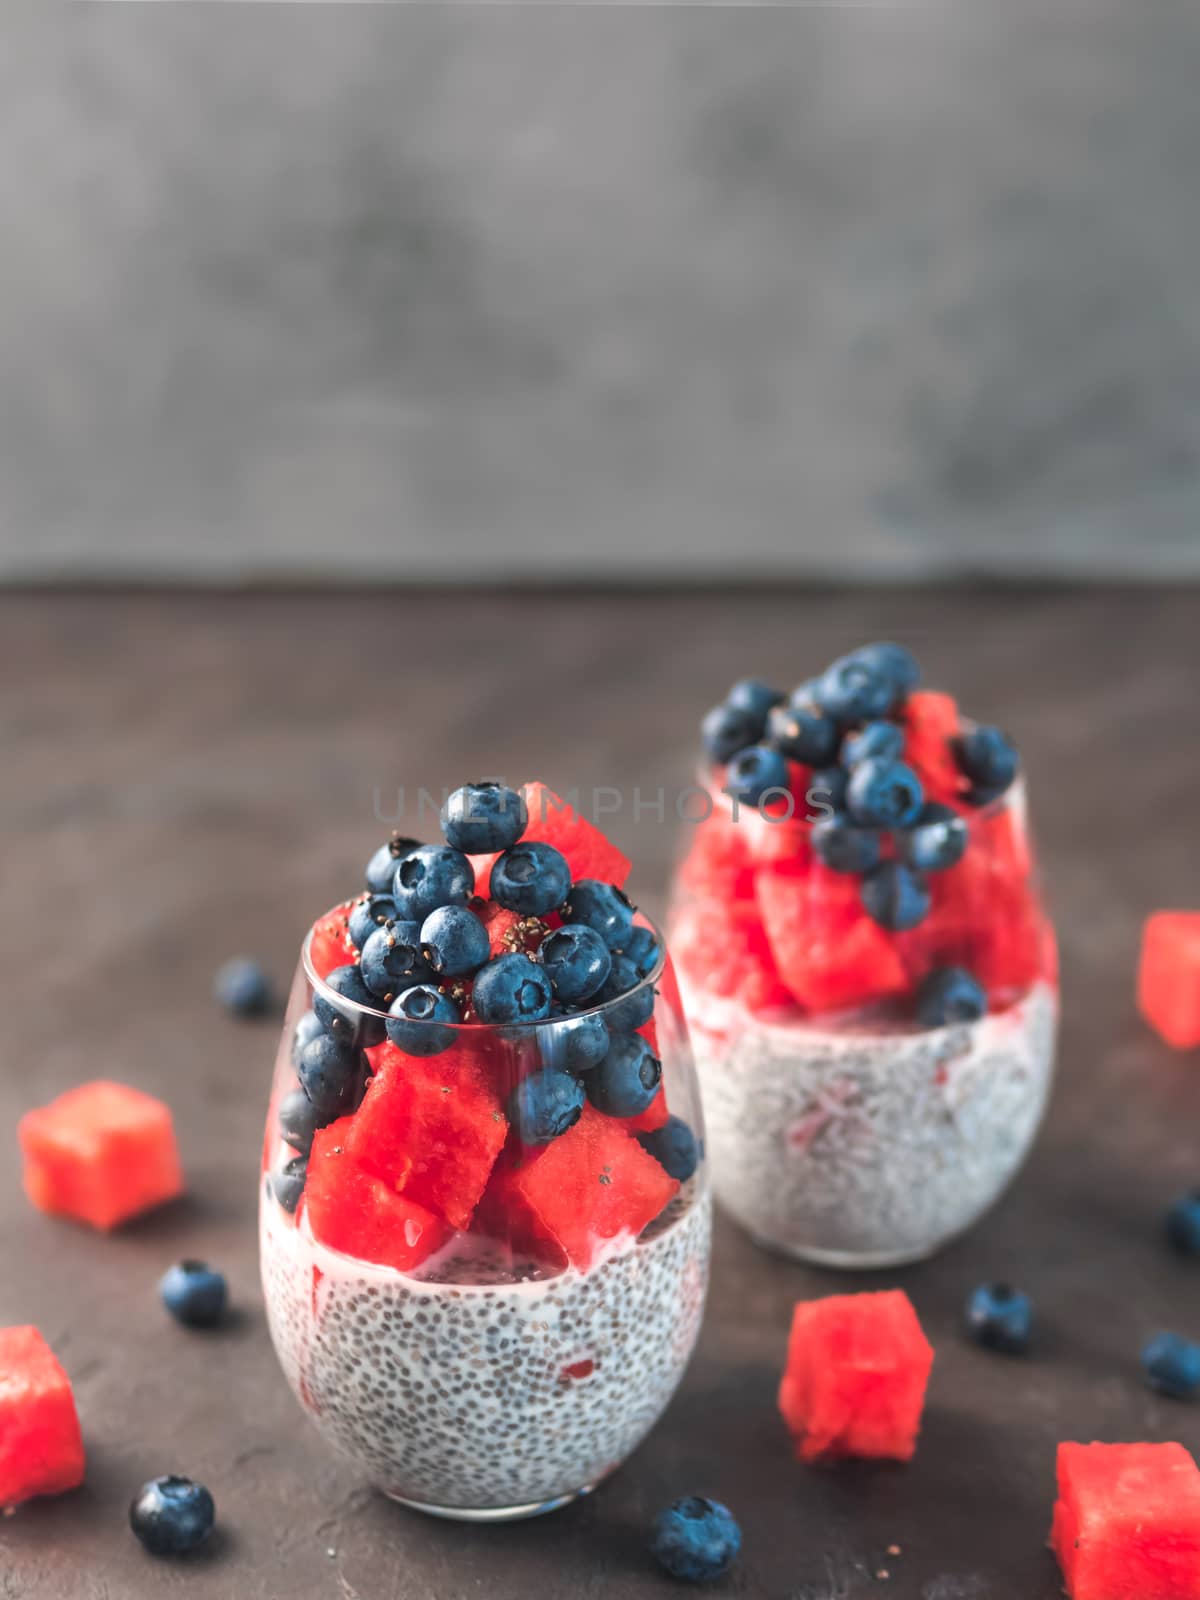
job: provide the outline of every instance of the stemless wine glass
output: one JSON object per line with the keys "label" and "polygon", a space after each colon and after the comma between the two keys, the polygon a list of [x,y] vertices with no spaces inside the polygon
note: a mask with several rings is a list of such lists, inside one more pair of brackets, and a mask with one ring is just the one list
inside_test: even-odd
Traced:
{"label": "stemless wine glass", "polygon": [[[698,778],[708,800],[706,819],[686,828],[668,924],[703,1087],[716,1198],[760,1244],[804,1260],[841,1268],[879,1268],[925,1258],[971,1225],[1000,1197],[1029,1152],[1046,1107],[1052,1077],[1058,1008],[1057,946],[1038,888],[1022,779],[991,805],[965,813],[970,843],[957,866],[929,874],[930,914],[908,932],[888,934],[863,914],[858,877],[832,871],[813,855],[806,812],[774,818],[732,802],[713,773]],[[970,973],[987,989],[988,1011],[980,1018],[922,1027],[915,1012],[921,981],[950,966]]]}
{"label": "stemless wine glass", "polygon": [[[593,1488],[634,1450],[660,1416],[681,1378],[699,1332],[707,1285],[711,1213],[698,1087],[675,978],[664,952],[640,986],[596,1008],[517,1027],[396,1020],[335,993],[316,969],[310,932],[292,990],[272,1088],[261,1177],[261,1265],[270,1333],[288,1382],[318,1430],[392,1498],[426,1512],[466,1520],[503,1520],[546,1512]],[[660,1087],[647,1109],[629,1117],[584,1098],[585,1073],[606,1048],[634,1054],[645,1085],[661,1070]],[[556,1111],[566,1131],[542,1144],[526,1142],[521,1084],[548,1066],[573,1072],[580,1092]],[[295,1063],[304,1050],[306,1096]]]}

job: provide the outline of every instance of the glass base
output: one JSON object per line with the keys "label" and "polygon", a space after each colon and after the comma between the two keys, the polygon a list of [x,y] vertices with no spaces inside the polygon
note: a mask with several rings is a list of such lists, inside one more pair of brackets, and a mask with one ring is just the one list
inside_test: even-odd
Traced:
{"label": "glass base", "polygon": [[405,1508],[443,1519],[483,1524],[509,1522],[533,1518],[550,1513],[592,1492],[596,1484],[588,1484],[575,1491],[543,1501],[504,1507],[465,1508],[443,1506],[416,1501],[386,1490],[382,1491],[389,1499]]}
{"label": "glass base", "polygon": [[751,1231],[750,1236],[756,1245],[768,1252],[810,1265],[845,1271],[866,1271],[890,1269],[914,1264],[929,1259],[950,1240],[939,1240],[927,1245],[890,1251],[860,1252],[785,1244]]}

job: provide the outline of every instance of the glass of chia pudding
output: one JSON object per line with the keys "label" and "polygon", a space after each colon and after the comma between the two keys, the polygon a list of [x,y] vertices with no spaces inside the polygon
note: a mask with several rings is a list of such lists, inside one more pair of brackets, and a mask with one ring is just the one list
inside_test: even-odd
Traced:
{"label": "glass of chia pudding", "polygon": [[703,1090],[716,1196],[762,1245],[814,1263],[852,1269],[888,1266],[924,1258],[977,1221],[1021,1168],[1042,1119],[1052,1080],[1058,1008],[1057,944],[1040,895],[1018,754],[1000,730],[966,721],[949,695],[922,689],[917,661],[900,645],[877,644],[853,652],[787,696],[756,680],[743,680],[703,721],[706,760],[690,812],[668,923]]}
{"label": "glass of chia pudding", "polygon": [[592,824],[542,785],[475,784],[449,795],[441,815],[446,842],[426,846],[394,835],[368,863],[365,890],[318,920],[305,939],[276,1065],[263,1156],[260,1215],[262,1273],[270,1333],[289,1384],[319,1431],[394,1500],[434,1514],[467,1520],[506,1520],[550,1510],[590,1490],[634,1450],[661,1415],[683,1374],[699,1332],[707,1286],[711,1219],[699,1094],[678,988],[660,934],[622,892],[629,863]]}

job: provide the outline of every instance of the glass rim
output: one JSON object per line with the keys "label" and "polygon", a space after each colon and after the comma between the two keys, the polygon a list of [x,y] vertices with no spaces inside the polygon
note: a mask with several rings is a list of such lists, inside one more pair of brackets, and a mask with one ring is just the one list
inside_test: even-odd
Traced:
{"label": "glass rim", "polygon": [[[451,1029],[464,1032],[473,1031],[513,1035],[551,1026],[559,1027],[587,1016],[603,1015],[649,988],[656,987],[665,970],[667,958],[666,940],[657,922],[642,910],[636,910],[635,917],[641,918],[658,943],[658,956],[653,970],[634,986],[616,997],[566,1014],[508,1023],[487,1023],[477,1020],[448,1022],[430,1018],[405,1020],[406,1028]],[[393,1020],[390,1011],[374,1006],[366,1006],[347,998],[331,988],[316,972],[311,960],[311,942],[315,929],[315,922],[305,935],[301,948],[301,966],[312,991],[324,998],[336,1009],[348,1015],[373,1018],[385,1022]],[[348,961],[342,965],[359,965]]]}

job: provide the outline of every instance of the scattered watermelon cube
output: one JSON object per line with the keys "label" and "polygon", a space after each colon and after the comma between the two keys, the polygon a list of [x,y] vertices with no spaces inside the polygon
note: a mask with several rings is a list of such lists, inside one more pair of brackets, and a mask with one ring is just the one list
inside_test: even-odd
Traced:
{"label": "scattered watermelon cube", "polygon": [[83,1480],[86,1459],[70,1380],[39,1331],[31,1326],[0,1327],[0,1508],[8,1508],[35,1496],[57,1494],[78,1486]]}
{"label": "scattered watermelon cube", "polygon": [[1144,925],[1137,983],[1138,1006],[1144,1018],[1169,1045],[1182,1050],[1200,1045],[1200,912],[1159,911],[1150,916]]}
{"label": "scattered watermelon cube", "polygon": [[635,1236],[667,1206],[679,1186],[626,1130],[626,1125],[587,1105],[575,1126],[538,1152],[513,1153],[498,1165],[485,1205],[490,1228],[532,1248],[547,1244],[585,1271],[610,1239],[628,1233]]}
{"label": "scattered watermelon cube", "polygon": [[1051,1536],[1070,1600],[1200,1600],[1200,1469],[1180,1443],[1088,1444],[1064,1442],[1057,1447],[1058,1494]]}
{"label": "scattered watermelon cube", "polygon": [[353,1118],[343,1118],[316,1133],[308,1166],[304,1203],[313,1236],[321,1243],[348,1256],[403,1271],[410,1271],[446,1243],[453,1231],[447,1223],[425,1207],[354,1163],[345,1146]]}
{"label": "scattered watermelon cube", "polygon": [[350,1159],[408,1198],[439,1215],[457,1229],[466,1230],[507,1137],[508,1124],[483,1058],[468,1046],[457,1046],[433,1057],[411,1058],[389,1042],[371,1050],[373,1076],[361,1104],[345,1131],[344,1142]]}
{"label": "scattered watermelon cube", "polygon": [[24,1189],[35,1207],[50,1214],[68,1216],[105,1231],[182,1193],[183,1179],[170,1108],[148,1094],[115,1082],[95,1080],[68,1091],[49,1104],[26,1114],[19,1123],[18,1136],[24,1159]]}
{"label": "scattered watermelon cube", "polygon": [[908,1459],[914,1454],[933,1353],[907,1295],[898,1290],[837,1296],[796,1304],[784,1373],[779,1392],[779,1407],[801,1459],[852,1457]]}
{"label": "scattered watermelon cube", "polygon": [[356,962],[359,954],[349,933],[349,914],[356,902],[350,900],[326,913],[312,927],[309,949],[310,961],[319,978],[323,979],[338,967]]}

